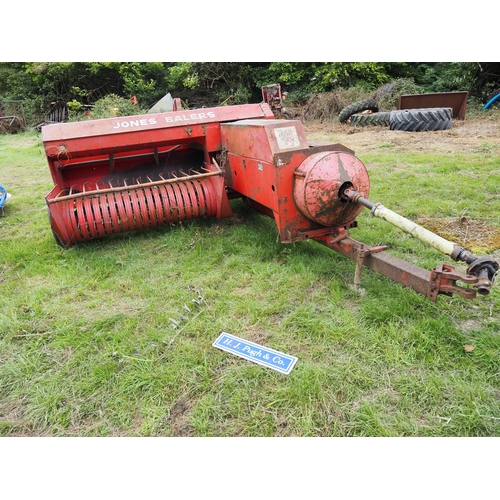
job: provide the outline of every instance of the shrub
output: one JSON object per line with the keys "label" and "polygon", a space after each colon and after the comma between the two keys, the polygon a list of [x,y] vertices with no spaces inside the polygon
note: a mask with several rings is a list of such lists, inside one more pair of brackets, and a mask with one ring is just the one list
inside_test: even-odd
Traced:
{"label": "shrub", "polygon": [[379,109],[382,111],[388,111],[397,109],[400,95],[408,95],[424,93],[424,88],[414,82],[413,78],[400,78],[394,80],[391,82],[394,86],[394,91],[381,96],[378,101],[379,103]]}
{"label": "shrub", "polygon": [[75,113],[75,102],[73,101],[70,108],[70,120],[75,121],[90,119],[95,119],[108,118],[116,116],[128,116],[142,114],[146,113],[146,110],[133,103],[132,100],[127,99],[114,94],[109,94],[96,102],[90,112],[82,111],[83,107],[80,107]]}

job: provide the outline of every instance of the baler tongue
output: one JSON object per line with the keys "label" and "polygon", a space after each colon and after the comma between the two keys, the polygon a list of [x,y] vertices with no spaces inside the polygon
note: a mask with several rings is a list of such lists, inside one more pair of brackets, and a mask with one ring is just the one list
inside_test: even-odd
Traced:
{"label": "baler tongue", "polygon": [[[459,280],[472,285],[480,294],[485,295],[489,294],[499,267],[499,262],[489,257],[478,257],[455,243],[451,242],[440,236],[388,209],[381,204],[372,202],[353,189],[349,188],[344,190],[343,195],[348,199],[369,209],[373,215],[388,222],[455,260],[469,263],[466,276],[459,274],[450,266],[440,266],[438,272],[447,274],[448,279],[454,281]],[[455,285],[454,293],[460,293],[460,287]]]}

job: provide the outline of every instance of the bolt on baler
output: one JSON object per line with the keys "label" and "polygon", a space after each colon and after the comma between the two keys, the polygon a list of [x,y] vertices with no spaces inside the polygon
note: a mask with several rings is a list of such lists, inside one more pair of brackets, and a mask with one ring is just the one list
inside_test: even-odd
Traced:
{"label": "bolt on baler", "polygon": [[[282,244],[312,239],[355,261],[354,283],[360,285],[362,266],[368,267],[436,301],[438,294],[450,295],[456,293],[465,298],[488,294],[500,265],[490,257],[480,257],[369,200],[370,180],[365,166],[350,149],[339,144],[309,144],[301,120],[276,120],[268,104],[262,103],[96,120],[42,127],[42,139],[55,186],[46,197],[52,231],[57,242],[63,247],[121,232],[158,226],[201,217],[226,217],[232,214],[230,199],[237,198],[274,219]],[[470,264],[464,275],[448,264],[442,264],[429,271],[387,254],[387,246],[370,247],[350,237],[350,230],[358,226],[356,218],[364,208],[455,260]]]}

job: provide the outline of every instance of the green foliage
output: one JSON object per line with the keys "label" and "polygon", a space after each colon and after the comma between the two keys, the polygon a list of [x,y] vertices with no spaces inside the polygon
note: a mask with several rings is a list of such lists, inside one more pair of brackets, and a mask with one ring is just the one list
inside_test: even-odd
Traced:
{"label": "green foliage", "polygon": [[81,111],[82,107],[82,103],[78,101],[75,99],[73,99],[73,100],[67,103],[70,113],[70,117],[75,114]]}
{"label": "green foliage", "polygon": [[262,79],[262,85],[279,82],[283,85],[295,88],[299,87],[312,93],[326,92],[334,90],[340,87],[362,86],[368,89],[374,88],[388,81],[390,77],[383,63],[359,62],[343,63],[339,62],[319,63],[300,63],[276,62],[270,64],[265,73],[260,75]]}
{"label": "green foliage", "polygon": [[369,89],[377,88],[381,84],[386,83],[391,77],[386,73],[383,63],[361,63],[327,63],[319,67],[315,74],[316,79],[314,82],[314,87],[316,91],[329,91],[334,89],[339,86],[344,87],[348,87],[356,85],[360,85]]}
{"label": "green foliage", "polygon": [[483,101],[492,90],[500,87],[500,63],[496,62],[437,62],[435,63],[416,63],[411,71],[402,76],[406,78],[411,77],[419,84],[423,86],[424,92],[435,92],[468,91],[471,97]]}
{"label": "green foliage", "polygon": [[401,95],[407,95],[423,93],[425,88],[421,85],[416,84],[413,78],[399,78],[389,82],[394,85],[394,90],[381,96],[378,100],[380,111],[388,111],[396,109]]}
{"label": "green foliage", "polygon": [[123,98],[114,94],[111,94],[97,101],[89,114],[83,114],[83,118],[81,112],[77,115],[82,119],[94,119],[109,118],[115,116],[129,116],[146,113],[146,111],[133,103],[130,99]]}
{"label": "green foliage", "polygon": [[193,89],[198,85],[199,79],[193,67],[193,63],[187,62],[183,63],[178,63],[173,65],[168,68],[165,78],[166,89],[171,93],[175,90],[184,88]]}
{"label": "green foliage", "polygon": [[273,62],[266,68],[256,72],[256,84],[259,86],[267,85],[279,82],[284,86],[295,87],[299,86],[310,91],[310,84],[311,80],[314,76],[314,69],[318,63],[301,63],[279,62]]}
{"label": "green foliage", "polygon": [[261,99],[260,88],[256,90],[253,70],[256,63],[231,63],[227,62],[199,63],[183,62],[171,65],[168,69],[168,75],[165,80],[169,92],[173,95],[195,105],[215,105],[226,101],[230,104],[240,104]]}
{"label": "green foliage", "polygon": [[219,102],[225,101],[231,96],[231,104],[239,104],[249,102],[254,84],[251,64],[245,63],[230,63],[218,62],[216,63],[194,63],[193,68],[197,76],[197,85],[207,90],[214,90]]}
{"label": "green foliage", "polygon": [[474,64],[457,62],[455,63],[436,63],[427,66],[421,80],[422,84],[427,91],[436,92],[458,91],[467,90],[471,87]]}
{"label": "green foliage", "polygon": [[25,72],[24,63],[0,63],[0,100],[21,100],[27,97],[32,83],[30,77]]}
{"label": "green foliage", "polygon": [[25,101],[33,115],[47,115],[54,103],[72,103],[73,110],[76,106],[76,102],[86,105],[91,105],[110,94],[118,95],[128,99],[135,95],[141,107],[148,108],[165,94],[164,79],[167,72],[167,65],[163,63],[151,62],[144,63],[96,62],[29,62],[25,63],[0,63],[0,99],[17,99]]}
{"label": "green foliage", "polygon": [[118,71],[123,81],[123,89],[121,94],[132,96],[136,96],[140,103],[148,107],[165,94],[162,84],[162,79],[164,78],[166,69],[163,63],[153,62],[147,63],[118,63]]}
{"label": "green foliage", "polygon": [[128,99],[135,95],[142,108],[148,109],[168,92],[174,97],[179,97],[190,106],[213,106],[223,102],[234,104],[261,101],[261,86],[279,82],[283,89],[289,92],[289,103],[302,103],[313,94],[344,91],[351,88],[372,92],[383,84],[393,81],[412,81],[422,92],[435,92],[461,90],[468,90],[471,98],[482,100],[496,88],[500,88],[500,63],[452,62],[428,63],[376,62],[185,62],[8,62],[0,64],[0,100],[12,99],[24,101],[28,122],[39,121],[48,114],[53,105],[70,102],[75,107],[77,102],[83,105],[93,105],[100,99],[112,94]]}

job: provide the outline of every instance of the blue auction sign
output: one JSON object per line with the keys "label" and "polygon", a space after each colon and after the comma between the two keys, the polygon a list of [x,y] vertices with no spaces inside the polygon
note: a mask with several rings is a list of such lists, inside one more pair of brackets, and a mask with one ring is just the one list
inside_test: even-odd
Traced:
{"label": "blue auction sign", "polygon": [[229,352],[248,360],[275,370],[285,374],[289,374],[296,362],[298,358],[283,353],[269,348],[264,347],[227,333],[223,331],[213,344],[213,346],[225,351]]}

